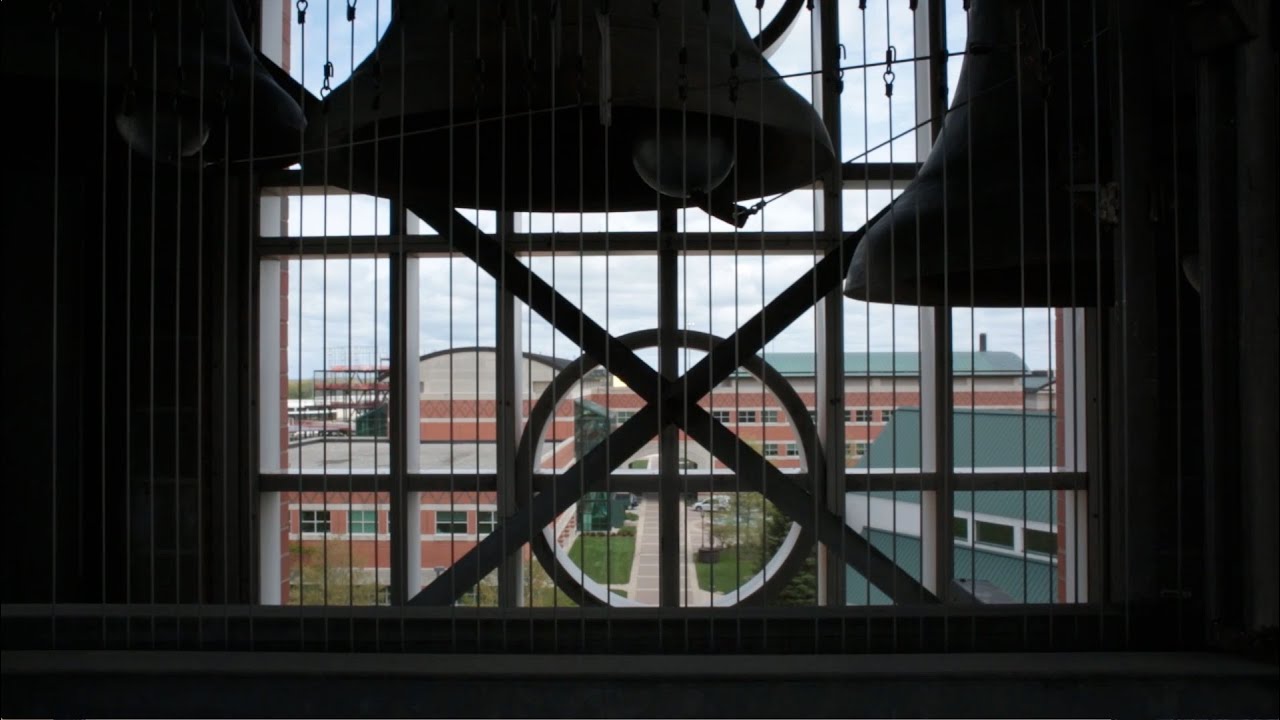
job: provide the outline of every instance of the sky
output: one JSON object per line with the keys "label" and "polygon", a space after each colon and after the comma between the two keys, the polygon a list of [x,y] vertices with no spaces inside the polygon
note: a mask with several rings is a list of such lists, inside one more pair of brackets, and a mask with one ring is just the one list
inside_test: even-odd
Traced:
{"label": "sky", "polygon": [[[841,4],[840,39],[844,47],[841,143],[845,160],[908,161],[916,160],[914,65],[913,17],[906,2],[869,2],[864,12],[851,2]],[[290,259],[289,376],[310,378],[313,370],[354,358],[389,356],[389,269],[385,259]],[[742,229],[742,250],[735,255],[689,255],[680,263],[681,323],[692,329],[726,336],[815,263],[813,255],[762,256],[751,251],[753,231],[766,230],[813,230],[815,199],[811,190],[796,190],[774,199]],[[532,269],[614,334],[656,327],[656,260],[654,255],[565,256],[533,258]],[[496,317],[495,283],[466,259],[419,258],[418,351],[494,344]],[[359,2],[354,23],[347,23],[343,2],[329,5],[327,33],[324,4],[311,3],[306,26],[292,26],[291,73],[315,93],[320,93],[326,59],[334,65],[332,85],[340,84],[372,49],[389,19],[389,0]],[[972,348],[979,332],[988,335],[988,349],[1016,352],[1035,370],[1051,366],[1051,318],[1048,310],[955,309],[952,346],[959,352]],[[289,199],[289,235],[385,234],[389,226],[388,203],[365,196],[331,195]],[[921,331],[917,309],[845,301],[845,349],[917,351]],[[810,15],[803,9],[796,25],[769,61],[803,97],[810,97]],[[572,343],[527,309],[521,314],[524,349],[571,359],[579,353]],[[846,187],[843,205],[846,230],[854,230],[899,192]],[[605,218],[599,214],[523,214],[517,222],[535,231],[604,230]],[[810,352],[815,348],[815,314],[810,310],[765,349]],[[612,213],[607,222],[612,233],[656,228],[655,213]],[[735,0],[750,33],[767,23],[782,0],[768,0],[759,15],[752,0]],[[965,15],[958,0],[947,3],[949,49],[963,50]],[[732,228],[695,209],[682,214],[679,226],[694,230],[728,231]],[[851,67],[882,62],[893,47],[894,93],[886,96],[885,66]],[[483,229],[492,230],[492,212],[462,211]],[[948,66],[951,87],[956,85],[961,57],[953,57]]]}

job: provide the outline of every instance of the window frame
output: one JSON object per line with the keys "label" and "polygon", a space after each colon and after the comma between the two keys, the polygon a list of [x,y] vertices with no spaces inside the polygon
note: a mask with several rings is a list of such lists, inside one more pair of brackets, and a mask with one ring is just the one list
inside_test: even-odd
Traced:
{"label": "window frame", "polygon": [[[377,510],[353,509],[348,512],[347,526],[349,535],[374,536],[378,534],[378,527],[381,513]],[[356,530],[357,522],[362,527],[372,524],[372,530]],[[355,519],[358,513],[362,519],[358,521]],[[372,516],[371,520],[366,516]]]}
{"label": "window frame", "polygon": [[[289,237],[260,237],[270,241],[260,248],[260,243],[255,243],[255,252],[259,259],[278,256],[286,258],[301,256],[303,246],[307,246],[306,257],[320,257],[319,249],[326,238],[312,235],[305,238]],[[393,277],[400,277],[407,264],[411,262],[416,254],[440,254],[439,245],[432,240],[407,236],[403,238],[399,249],[391,249],[393,235],[387,235],[384,246],[376,251],[380,255],[385,255],[390,259]],[[406,530],[409,534],[409,541],[413,542],[414,533],[419,530],[419,525],[424,519],[421,513],[414,513],[420,489],[410,489],[407,493],[414,498],[392,497],[392,508],[387,517],[388,534],[392,534],[392,527],[407,526]],[[419,473],[406,452],[404,457],[398,457],[393,461],[402,465],[383,478],[385,490],[390,490],[392,481],[402,483],[396,487],[419,488],[427,486],[430,480],[425,473]],[[895,477],[905,482],[916,482],[929,493],[937,493],[936,487],[946,487],[952,468],[937,470],[922,468],[918,471],[907,471],[895,473]],[[845,491],[854,492],[860,487],[869,487],[871,483],[870,476],[858,470],[846,469],[844,473]],[[399,397],[404,388],[409,388],[418,383],[417,377],[407,373],[414,368],[404,367],[401,373],[392,377],[392,397]],[[1023,476],[1023,486],[1032,489],[1051,488],[1056,472]],[[350,251],[347,236],[334,235],[327,239],[331,244],[329,257],[349,256]],[[1078,472],[1073,468],[1074,474],[1080,476],[1077,493],[1083,503],[1086,497],[1085,493],[1092,491],[1093,477],[1088,471]],[[289,476],[282,473],[269,473],[257,468],[257,477],[273,482],[272,487],[288,486]],[[272,528],[278,529],[279,520],[273,520],[264,514],[260,517],[258,529],[261,538],[270,538]],[[857,442],[848,442],[846,446],[846,459],[865,457],[869,451],[870,443],[863,443],[860,449],[856,447]],[[920,348],[922,356],[926,354],[942,357],[949,355],[940,344],[924,342]],[[822,374],[831,377],[843,372],[842,368],[825,367],[821,358],[815,371],[815,376]],[[927,90],[927,73],[915,72],[917,99],[922,90]],[[870,186],[863,186],[861,180],[851,179],[846,170],[844,189],[863,190]],[[827,466],[840,473],[840,467],[831,467],[839,464],[839,449],[828,451]],[[270,584],[268,575],[260,574],[258,583],[261,598]],[[267,428],[261,427],[263,414],[255,414],[253,421],[257,427],[259,436],[268,435]],[[404,309],[392,307],[393,322],[403,322]],[[255,373],[250,381],[258,387],[261,395],[261,387],[271,383],[263,383],[262,375]],[[841,332],[832,333],[828,328],[826,338],[843,342],[844,338]],[[894,410],[884,410],[880,421],[887,423],[893,419]],[[464,485],[472,480],[468,473],[457,473],[456,478]],[[259,295],[256,305],[249,311],[252,316],[259,308],[268,306]],[[736,376],[730,376],[720,383],[721,388],[735,384]],[[789,240],[780,239],[776,249],[786,253]],[[1081,443],[1092,428],[1082,425],[1079,434]],[[1081,557],[1081,561],[1090,571],[1100,566]],[[845,426],[853,422],[849,408],[844,408]],[[421,572],[425,579],[429,568],[408,569],[409,574]],[[392,217],[401,216],[403,222],[404,213],[398,212],[393,203],[390,213]],[[725,412],[724,423],[729,423],[728,410],[716,409],[713,414]],[[921,147],[927,150],[927,130],[919,133],[925,144]],[[303,477],[298,483],[299,489],[314,479]],[[944,417],[938,424],[944,431],[950,421]],[[411,288],[405,288],[403,297],[410,297],[415,290]],[[767,237],[769,233],[762,233],[761,244],[772,241]],[[394,517],[407,518],[407,522],[392,523]],[[921,396],[922,410],[927,401],[922,387]],[[280,189],[287,192],[301,189],[296,186],[291,188],[286,186]],[[819,418],[817,410],[812,410],[811,414],[816,422]],[[747,419],[739,417],[739,422],[755,422],[755,418]],[[259,351],[264,354],[272,348],[259,346]],[[1094,543],[1088,543],[1089,551],[1094,553]],[[833,217],[840,218],[840,213],[837,207]],[[258,490],[265,493],[278,492],[277,490]],[[923,382],[924,369],[922,365],[920,378]],[[477,481],[481,473],[472,473]],[[1059,367],[1058,374],[1064,376],[1063,370]],[[298,255],[290,255],[296,247]],[[816,329],[817,334],[823,333],[823,329]],[[929,341],[930,337],[926,335],[922,340]],[[839,447],[832,442],[828,447]],[[943,560],[940,564],[944,565],[950,561]],[[820,433],[825,432],[827,428],[821,428]],[[924,18],[927,14],[922,13],[919,17]],[[395,320],[398,311],[401,317]],[[827,425],[838,425],[838,421]],[[285,522],[291,522],[291,515]],[[1078,393],[1083,393],[1083,389],[1078,389]],[[393,583],[397,581],[393,573]],[[790,456],[789,447],[786,456]],[[948,465],[945,461],[939,465]],[[265,567],[264,573],[270,569]],[[460,489],[462,493],[468,490]],[[554,244],[547,246],[554,248]]]}
{"label": "window frame", "polygon": [[[1017,527],[1014,525],[983,520],[975,519],[973,526],[973,544],[1009,550],[1017,550]],[[982,532],[984,528],[997,529],[1002,537],[1006,532],[1008,536],[1007,544],[1002,542],[983,537],[984,533]]]}
{"label": "window frame", "polygon": [[[453,537],[470,534],[470,512],[466,510],[435,510],[433,519],[432,534],[438,536]],[[461,516],[462,530],[442,530],[442,525],[454,526],[459,523],[457,516]],[[450,518],[442,521],[442,515]]]}
{"label": "window frame", "polygon": [[[303,535],[327,535],[332,534],[332,510],[308,510],[299,508],[299,533]],[[324,529],[315,529],[322,524]],[[313,529],[307,529],[309,525]]]}

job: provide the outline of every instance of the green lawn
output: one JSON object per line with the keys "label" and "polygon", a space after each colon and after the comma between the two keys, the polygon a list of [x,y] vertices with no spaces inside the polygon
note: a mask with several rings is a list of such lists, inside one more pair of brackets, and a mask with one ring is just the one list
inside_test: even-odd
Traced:
{"label": "green lawn", "polygon": [[[737,546],[729,546],[722,551],[718,562],[713,565],[705,563],[695,563],[698,585],[702,590],[729,592],[735,589],[759,572],[762,566],[760,549],[753,547],[746,547],[740,559]],[[714,566],[714,585],[712,570]]]}
{"label": "green lawn", "polygon": [[[579,536],[568,554],[591,579],[603,584],[625,584],[629,580],[635,553],[635,537],[618,535],[608,536]],[[606,552],[608,559],[606,563]]]}

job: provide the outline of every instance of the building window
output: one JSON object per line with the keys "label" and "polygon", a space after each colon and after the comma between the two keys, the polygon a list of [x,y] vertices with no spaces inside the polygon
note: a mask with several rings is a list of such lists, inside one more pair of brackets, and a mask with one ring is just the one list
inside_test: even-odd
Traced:
{"label": "building window", "polygon": [[624,411],[617,411],[615,414],[616,421],[620,424],[629,420],[636,415],[636,411],[628,410]]}
{"label": "building window", "polygon": [[767,457],[775,457],[779,455],[779,448],[777,443],[764,443],[763,448],[763,454]]}
{"label": "building window", "polygon": [[1014,549],[1014,526],[988,522],[976,521],[976,541],[980,543]]}
{"label": "building window", "polygon": [[868,409],[857,409],[855,412],[855,421],[859,423],[866,423],[873,422],[874,418],[873,410]]}
{"label": "building window", "polygon": [[435,534],[439,535],[444,534],[465,534],[467,531],[467,513],[464,511],[437,511],[435,515]]}
{"label": "building window", "polygon": [[844,421],[846,424],[852,422],[853,415],[851,410],[846,408],[844,411]]}
{"label": "building window", "polygon": [[881,410],[881,418],[882,422],[887,423],[892,421],[893,415],[893,410]]}
{"label": "building window", "polygon": [[860,458],[866,455],[868,446],[868,443],[864,441],[854,441],[852,444],[853,457]]}
{"label": "building window", "polygon": [[969,538],[969,522],[967,518],[957,517],[953,517],[953,537],[958,540],[968,542]]}
{"label": "building window", "polygon": [[754,410],[738,410],[738,419],[739,423],[753,423],[757,422],[757,412]]}
{"label": "building window", "polygon": [[762,411],[762,419],[764,423],[779,423],[779,413],[777,409],[766,409]]}
{"label": "building window", "polygon": [[349,533],[354,534],[376,534],[377,528],[377,512],[372,510],[359,510],[350,512]]}
{"label": "building window", "polygon": [[786,446],[786,455],[789,457],[798,457],[800,453],[798,445],[795,443],[788,443]]}
{"label": "building window", "polygon": [[1024,546],[1027,552],[1049,555],[1055,555],[1058,550],[1057,537],[1056,533],[1031,529],[1024,529]]}
{"label": "building window", "polygon": [[330,511],[307,511],[305,510],[301,512],[301,531],[304,533],[328,533],[330,529]]}
{"label": "building window", "polygon": [[478,532],[482,535],[492,533],[495,529],[497,525],[496,511],[479,511],[477,522]]}
{"label": "building window", "polygon": [[722,423],[727,423],[731,422],[731,412],[727,410],[712,410],[710,413],[713,419]]}

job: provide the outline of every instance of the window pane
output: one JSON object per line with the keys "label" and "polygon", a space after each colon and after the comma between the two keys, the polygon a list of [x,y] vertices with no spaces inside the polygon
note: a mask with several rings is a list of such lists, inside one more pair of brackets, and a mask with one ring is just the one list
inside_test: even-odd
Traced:
{"label": "window pane", "polygon": [[[263,434],[261,466],[264,472],[298,472],[340,475],[388,471],[390,457],[388,407],[390,371],[390,268],[386,258],[282,258],[261,263],[263,287],[279,287],[279,306],[265,305],[260,321],[279,325],[278,334],[263,328],[262,372],[278,373],[278,377],[260,377],[263,389]],[[278,386],[278,396],[265,397]]]}
{"label": "window pane", "polygon": [[307,492],[303,493],[280,493],[281,598],[283,604],[324,605],[389,605],[390,542],[386,532],[386,520],[390,510],[388,493]]}
{"label": "window pane", "polygon": [[265,190],[260,200],[260,234],[264,237],[330,237],[330,252],[345,254],[344,246],[347,237],[356,236],[388,235],[390,228],[390,203],[388,199],[339,191],[301,195],[286,188]]}
{"label": "window pane", "polygon": [[373,510],[356,510],[351,513],[350,526],[350,532],[353,534],[375,534],[377,531],[377,523],[378,513]]}
{"label": "window pane", "polygon": [[1058,539],[1055,533],[1027,528],[1024,532],[1024,545],[1027,551],[1049,555],[1054,555],[1058,553]]}
{"label": "window pane", "polygon": [[966,519],[974,526],[972,544],[957,536],[954,558],[953,576],[973,587],[991,602],[1063,603],[1083,601],[1083,586],[1076,586],[1076,573],[1083,570],[1083,536],[1077,536],[1081,543],[1073,549],[1068,542],[1060,551],[1056,541],[1059,532],[1068,532],[1072,492],[1029,489],[1026,493],[1019,491],[956,491],[953,496],[957,520]]}
{"label": "window pane", "polygon": [[[473,550],[483,536],[495,528],[496,494],[491,492],[458,492],[424,492],[417,495],[422,533],[419,541],[421,562],[420,579],[424,586],[432,583],[462,557]],[[461,594],[456,604],[460,607],[487,607],[496,605],[498,596],[498,571],[494,572],[477,582],[474,577],[451,576]],[[466,474],[460,474],[455,481],[462,487],[469,481]]]}
{"label": "window pane", "polygon": [[953,518],[953,535],[956,539],[968,541],[969,537],[969,523],[967,519],[961,518]]}
{"label": "window pane", "polygon": [[1014,548],[1014,527],[1001,524],[979,521],[976,525],[976,534],[977,542],[1010,548]]}
{"label": "window pane", "polygon": [[468,530],[468,515],[466,511],[435,510],[434,515],[433,534],[440,535],[466,534]]}
{"label": "window pane", "polygon": [[[927,82],[928,72],[927,60],[912,62],[904,60],[928,55],[927,47],[916,48],[914,26],[917,14],[912,7],[902,3],[867,3],[862,11],[856,6],[840,12],[840,43],[847,49],[847,60],[841,64],[871,66],[842,73],[844,88],[841,94],[841,141],[846,159],[869,152],[865,159],[875,162],[895,162],[914,161],[917,156],[915,132],[911,129],[917,125],[915,81],[917,77]],[[887,90],[886,66],[874,64],[883,61],[891,47],[900,61],[892,64],[893,90],[891,96]],[[888,146],[889,139],[900,134],[905,135]]]}
{"label": "window pane", "polygon": [[416,258],[418,294],[416,311],[418,323],[416,335],[418,364],[412,371],[418,414],[416,471],[423,472],[469,473],[496,468],[496,398],[498,379],[496,350],[497,298],[495,281],[465,257],[421,256]]}
{"label": "window pane", "polygon": [[1074,321],[1081,315],[1070,310],[1042,307],[1021,309],[989,308],[958,308],[953,311],[952,335],[955,426],[955,469],[959,471],[993,471],[1042,472],[1084,469],[1083,452],[1071,427],[1080,427],[1084,413],[1082,362],[1073,349],[1080,346],[1077,335],[1084,330]]}

